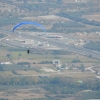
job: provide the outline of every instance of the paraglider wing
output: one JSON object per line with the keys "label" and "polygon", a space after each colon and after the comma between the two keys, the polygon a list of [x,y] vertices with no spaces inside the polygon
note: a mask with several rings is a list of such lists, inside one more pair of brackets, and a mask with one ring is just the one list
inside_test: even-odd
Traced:
{"label": "paraglider wing", "polygon": [[43,25],[36,23],[38,22],[22,22],[18,24],[13,28],[13,33],[17,27],[27,24],[31,24],[39,27],[42,29],[43,29],[44,33],[45,32],[47,31],[45,30],[44,26],[41,26]]}
{"label": "paraglider wing", "polygon": [[76,82],[82,83],[83,83],[83,82],[79,80],[79,81]]}

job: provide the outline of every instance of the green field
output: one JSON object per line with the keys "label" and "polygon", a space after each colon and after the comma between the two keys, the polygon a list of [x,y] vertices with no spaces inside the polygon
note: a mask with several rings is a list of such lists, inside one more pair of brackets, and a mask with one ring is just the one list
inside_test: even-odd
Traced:
{"label": "green field", "polygon": [[[93,62],[91,63],[96,63],[100,62],[100,60],[92,58],[91,58],[84,56],[76,54],[62,55],[47,54],[27,54],[27,52],[25,51],[15,51],[11,52],[11,58],[14,60],[19,58],[28,59],[36,60],[43,61],[47,61],[45,60],[50,61],[51,61],[55,59],[61,60],[62,63],[68,62],[72,62],[74,59],[78,59],[82,62],[84,63],[88,63]],[[21,54],[21,56],[18,55]]]}
{"label": "green field", "polygon": [[0,76],[5,76],[3,77],[12,76],[14,75],[12,72],[12,71],[0,71]]}

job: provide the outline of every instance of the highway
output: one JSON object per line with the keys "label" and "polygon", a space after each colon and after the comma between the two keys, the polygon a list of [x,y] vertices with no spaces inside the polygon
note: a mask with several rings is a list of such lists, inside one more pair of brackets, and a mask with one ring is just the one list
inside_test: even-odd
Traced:
{"label": "highway", "polygon": [[68,50],[73,52],[79,54],[87,56],[91,55],[93,58],[100,59],[100,52],[96,52],[82,47],[77,47],[67,44],[66,44],[62,41],[61,41],[54,39],[50,39],[46,38],[48,39],[44,38],[43,38],[39,36],[30,36],[26,34],[22,34],[23,37],[33,39],[33,38],[43,42],[46,41],[48,41],[49,44],[54,45],[65,50]]}
{"label": "highway", "polygon": [[[53,39],[45,38],[41,37],[43,36],[34,35],[34,36],[26,34],[21,34],[22,37],[29,39],[33,39],[43,42],[47,41],[45,42],[47,42],[51,45],[57,46],[58,47],[64,50],[68,50],[73,52],[79,54],[87,56],[92,56],[93,58],[100,59],[100,52],[95,51],[87,49],[86,48],[73,46],[69,44],[67,44],[62,40]],[[20,35],[18,33],[14,33],[10,31],[7,31],[3,29],[1,29],[2,32],[6,32],[6,33],[11,35],[12,34],[18,37]],[[18,47],[19,47],[19,48],[23,46],[19,44],[17,44],[15,45],[16,44],[12,43],[13,45],[14,47],[14,45]]]}

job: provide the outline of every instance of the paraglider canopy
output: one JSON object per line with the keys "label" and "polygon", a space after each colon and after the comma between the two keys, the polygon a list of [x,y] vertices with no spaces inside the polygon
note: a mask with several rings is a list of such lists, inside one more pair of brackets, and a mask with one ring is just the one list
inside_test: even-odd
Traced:
{"label": "paraglider canopy", "polygon": [[45,27],[40,24],[36,22],[22,22],[20,23],[15,26],[14,27],[12,31],[14,32],[17,27],[18,29],[18,27],[23,25],[30,24],[40,27],[44,32],[46,32],[45,28],[43,28]]}
{"label": "paraglider canopy", "polygon": [[84,83],[80,80],[79,80],[76,82],[82,83]]}

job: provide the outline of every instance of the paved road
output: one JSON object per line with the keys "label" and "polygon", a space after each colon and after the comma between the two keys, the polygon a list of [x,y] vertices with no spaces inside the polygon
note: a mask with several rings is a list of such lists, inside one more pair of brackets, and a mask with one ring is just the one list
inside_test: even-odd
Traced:
{"label": "paved road", "polygon": [[93,73],[97,72],[92,69],[92,68],[96,66],[91,66],[87,68],[85,68],[85,70],[89,70]]}
{"label": "paved road", "polygon": [[72,51],[72,52],[84,55],[89,56],[90,55],[95,58],[100,59],[100,52],[93,51],[82,47],[77,47],[67,44],[66,44],[62,41],[57,40],[53,39],[47,39],[37,36],[31,36],[24,34],[23,37],[26,37],[31,39],[34,38],[36,39],[44,42],[44,41],[48,41],[49,44],[54,45],[63,49],[66,50]]}
{"label": "paved road", "polygon": [[[47,38],[48,39],[39,36],[37,35],[33,36],[25,34],[21,34],[22,37],[30,39],[35,39],[42,42],[49,41],[47,42],[51,45],[54,45],[65,50],[68,50],[73,52],[79,54],[87,56],[91,55],[91,56],[95,58],[100,59],[100,52],[93,51],[82,47],[77,47],[64,43],[64,41],[62,40],[51,39]],[[15,34],[18,38],[19,34],[18,33],[14,33],[10,31],[7,31],[3,29],[0,30],[6,33],[12,35],[10,34]],[[17,47],[22,47],[22,45],[17,44]],[[13,45],[15,45],[14,43]]]}

